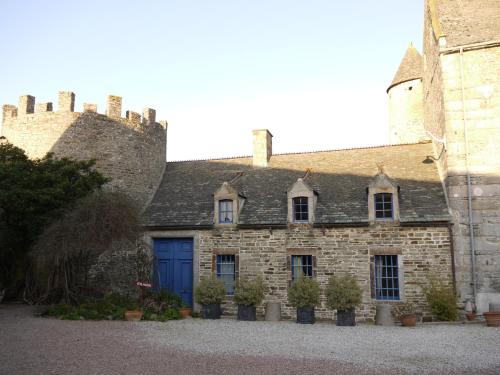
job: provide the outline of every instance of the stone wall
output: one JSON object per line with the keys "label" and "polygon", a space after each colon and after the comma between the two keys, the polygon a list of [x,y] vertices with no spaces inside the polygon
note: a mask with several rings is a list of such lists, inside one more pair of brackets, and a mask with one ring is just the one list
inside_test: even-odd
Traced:
{"label": "stone wall", "polygon": [[73,112],[74,104],[74,93],[61,92],[59,96],[59,110],[53,113],[51,103],[36,107],[40,112],[34,112],[35,97],[29,96],[22,96],[19,102],[19,107],[6,105],[3,109],[2,135],[11,143],[21,148],[32,158],[41,158],[51,151],[58,157],[69,157],[82,160],[87,159],[95,159],[97,169],[107,177],[111,178],[110,187],[124,192],[137,201],[141,208],[145,207],[158,187],[165,166],[166,156],[166,128],[155,121],[154,110],[145,108],[143,117],[134,112],[127,111],[127,118],[121,118],[121,98],[113,96],[109,104],[108,111],[113,117],[96,113],[96,105],[85,104],[85,113]]}
{"label": "stone wall", "polygon": [[[212,271],[212,252],[229,251],[239,254],[239,276],[262,276],[269,288],[265,301],[280,301],[282,305],[282,315],[286,318],[295,318],[295,311],[287,302],[287,291],[291,275],[287,258],[291,254],[308,254],[315,255],[317,260],[316,278],[324,288],[330,276],[338,272],[349,272],[356,276],[363,290],[363,305],[356,310],[359,320],[374,320],[376,301],[371,298],[370,275],[370,255],[386,253],[400,253],[402,257],[404,286],[404,301],[413,302],[424,316],[430,316],[430,311],[422,291],[422,286],[426,285],[428,275],[434,274],[441,280],[451,284],[452,278],[449,229],[445,227],[404,227],[388,224],[356,228],[333,228],[327,229],[313,228],[308,225],[293,226],[288,229],[218,229],[199,231],[199,250],[194,252],[199,255],[199,276],[209,276]],[[333,312],[326,309],[324,296],[321,306],[317,308],[317,317],[331,320],[334,316]],[[229,296],[225,306],[227,313],[235,313],[235,307]],[[264,313],[261,305],[257,311]],[[388,302],[397,305],[401,302]]]}
{"label": "stone wall", "polygon": [[[481,291],[484,286],[500,293],[500,160],[499,156],[500,152],[500,46],[482,48],[465,46],[462,55],[459,48],[447,49],[445,37],[437,38],[432,25],[430,10],[426,7],[424,31],[424,115],[425,127],[435,136],[434,141],[435,154],[440,174],[445,185],[453,224],[453,238],[457,279],[457,288],[461,298],[464,302],[472,297],[471,247],[470,242],[467,169],[470,173],[472,204],[476,268],[477,290]],[[466,153],[465,128],[467,132],[468,150]],[[446,142],[437,141],[437,137]]]}
{"label": "stone wall", "polygon": [[389,100],[389,141],[392,144],[407,143],[414,143],[429,138],[425,135],[423,120],[424,120],[423,109],[423,92],[422,81],[421,78],[401,83],[390,88],[388,92]]}
{"label": "stone wall", "polygon": [[[446,182],[450,207],[455,224],[454,239],[456,254],[457,271],[460,275],[458,283],[463,296],[470,296],[470,246],[468,209],[467,168],[471,177],[471,188],[474,238],[476,257],[476,273],[478,292],[486,282],[497,292],[500,292],[500,157],[500,81],[500,47],[466,51],[461,58],[461,53],[441,54],[441,64],[443,73],[445,120],[447,143],[446,161],[447,167],[447,177]],[[467,132],[468,148],[466,153],[465,132]]]}

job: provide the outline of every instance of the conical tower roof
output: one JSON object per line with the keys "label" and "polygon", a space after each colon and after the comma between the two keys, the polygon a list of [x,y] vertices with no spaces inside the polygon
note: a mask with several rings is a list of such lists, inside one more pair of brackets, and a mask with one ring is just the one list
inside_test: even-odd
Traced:
{"label": "conical tower roof", "polygon": [[395,75],[393,80],[389,87],[388,86],[387,92],[394,86],[401,83],[418,78],[422,78],[422,58],[421,54],[416,50],[412,44],[410,44]]}

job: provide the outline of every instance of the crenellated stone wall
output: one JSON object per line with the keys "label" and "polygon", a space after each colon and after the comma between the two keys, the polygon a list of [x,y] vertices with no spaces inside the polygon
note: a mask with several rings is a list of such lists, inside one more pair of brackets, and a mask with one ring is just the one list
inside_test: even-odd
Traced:
{"label": "crenellated stone wall", "polygon": [[20,98],[18,107],[11,105],[3,105],[3,120],[1,132],[12,144],[23,149],[30,158],[42,158],[49,152],[53,152],[56,157],[69,157],[82,160],[95,159],[97,169],[111,180],[108,187],[128,193],[138,204],[142,210],[152,197],[158,186],[165,166],[166,156],[166,121],[162,124],[156,122],[154,109],[144,108],[143,116],[131,111],[126,111],[126,118],[121,118],[121,97],[111,96],[108,99],[107,115],[99,114],[95,104],[84,103],[84,112],[74,112],[75,95],[71,92],[60,92],[58,110],[54,113],[52,103],[35,104],[35,97],[27,95]]}
{"label": "crenellated stone wall", "polygon": [[[430,309],[426,302],[422,287],[426,285],[429,275],[434,275],[449,284],[453,283],[449,227],[403,227],[396,225],[388,224],[354,228],[314,228],[308,225],[291,226],[287,229],[218,229],[198,231],[196,235],[199,239],[195,244],[195,256],[199,257],[199,276],[209,276],[212,271],[212,253],[224,251],[239,254],[239,276],[261,276],[269,288],[264,302],[269,301],[280,301],[282,305],[282,314],[284,318],[295,319],[295,310],[287,302],[287,294],[291,272],[287,258],[292,254],[304,254],[316,256],[317,263],[315,276],[323,288],[327,284],[329,277],[338,272],[348,272],[355,275],[363,290],[363,304],[357,310],[358,320],[374,320],[376,302],[371,296],[370,275],[370,256],[376,254],[400,254],[402,260],[404,285],[403,302],[412,302],[423,316],[430,316]],[[321,304],[317,309],[317,317],[327,319],[334,319],[334,313],[326,308],[324,295]],[[229,296],[224,306],[226,314],[234,314],[236,309]],[[263,306],[258,306],[258,312],[263,314]],[[402,302],[383,302],[398,305]]]}

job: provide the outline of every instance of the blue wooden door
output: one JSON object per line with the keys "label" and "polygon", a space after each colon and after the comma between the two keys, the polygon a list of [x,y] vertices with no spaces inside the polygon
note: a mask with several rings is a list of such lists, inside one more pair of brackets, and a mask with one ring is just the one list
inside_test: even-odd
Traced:
{"label": "blue wooden door", "polygon": [[160,289],[166,289],[180,296],[185,304],[192,307],[193,285],[193,240],[189,238],[174,238],[172,239],[156,239],[154,242],[154,247],[157,260],[157,273],[158,285]]}

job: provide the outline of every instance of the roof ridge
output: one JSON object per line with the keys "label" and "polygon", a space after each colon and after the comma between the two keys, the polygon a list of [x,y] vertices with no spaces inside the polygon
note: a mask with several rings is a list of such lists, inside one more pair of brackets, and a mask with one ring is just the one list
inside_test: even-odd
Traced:
{"label": "roof ridge", "polygon": [[[272,156],[292,155],[303,154],[308,154],[328,152],[346,151],[351,150],[370,149],[391,147],[404,146],[408,146],[431,143],[431,140],[423,140],[425,141],[413,142],[409,143],[387,144],[367,146],[351,147],[341,148],[335,149],[317,150],[309,151],[289,152],[272,154]],[[250,158],[253,156],[249,155],[247,156],[235,156],[215,158],[195,159],[175,160],[171,161],[167,161],[167,163],[190,162],[197,161],[211,161],[222,160],[235,159]]]}

